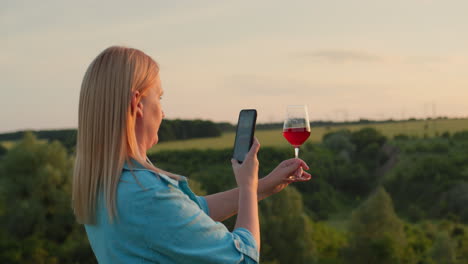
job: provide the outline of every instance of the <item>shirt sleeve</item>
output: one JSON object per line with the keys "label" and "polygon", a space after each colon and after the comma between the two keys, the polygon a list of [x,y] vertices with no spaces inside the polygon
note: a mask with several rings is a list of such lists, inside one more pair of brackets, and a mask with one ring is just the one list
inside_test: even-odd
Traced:
{"label": "shirt sleeve", "polygon": [[164,183],[147,189],[147,198],[136,199],[132,205],[134,224],[138,226],[138,231],[145,240],[147,247],[158,256],[158,259],[165,258],[168,263],[258,263],[259,259],[258,247],[252,235],[247,229],[239,228],[231,232],[221,223],[213,221],[209,216],[206,201],[203,197],[196,197],[202,206],[203,210],[176,186]]}
{"label": "shirt sleeve", "polygon": [[205,197],[200,196],[196,196],[196,197],[198,201],[201,206],[202,210],[206,213],[204,214],[210,215],[209,212],[209,208]]}

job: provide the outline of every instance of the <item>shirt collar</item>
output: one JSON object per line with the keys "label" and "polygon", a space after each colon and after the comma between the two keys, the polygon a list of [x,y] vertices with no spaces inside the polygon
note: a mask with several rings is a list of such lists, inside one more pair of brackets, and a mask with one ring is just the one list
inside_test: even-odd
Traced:
{"label": "shirt collar", "polygon": [[[124,162],[123,170],[146,170],[150,171],[142,165],[137,161],[133,159],[130,159],[131,164],[127,161]],[[183,176],[179,175],[176,176],[179,176],[180,180],[178,181],[162,173],[158,173],[158,175],[162,177],[171,183],[177,186],[179,181],[187,183],[187,178]],[[155,173],[152,171],[151,171],[151,172]]]}
{"label": "shirt collar", "polygon": [[125,161],[124,164],[123,169],[126,170],[146,170],[146,168],[137,161],[133,159],[130,159],[130,164],[129,161]]}

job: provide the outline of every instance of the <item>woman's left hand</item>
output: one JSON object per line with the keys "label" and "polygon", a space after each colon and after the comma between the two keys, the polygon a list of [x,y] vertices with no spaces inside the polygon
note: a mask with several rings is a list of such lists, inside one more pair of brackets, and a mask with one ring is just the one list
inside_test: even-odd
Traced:
{"label": "woman's left hand", "polygon": [[289,159],[282,162],[269,174],[265,177],[259,180],[258,193],[260,199],[262,199],[279,192],[293,182],[300,182],[307,181],[311,179],[311,175],[303,170],[309,170],[308,166],[303,160],[296,158],[292,158],[294,159]]}

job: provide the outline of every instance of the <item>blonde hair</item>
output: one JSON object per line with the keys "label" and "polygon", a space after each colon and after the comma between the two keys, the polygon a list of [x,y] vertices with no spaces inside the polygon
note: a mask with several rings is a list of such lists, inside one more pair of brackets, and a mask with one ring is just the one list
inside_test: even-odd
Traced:
{"label": "blonde hair", "polygon": [[160,171],[145,157],[140,154],[135,133],[136,111],[132,111],[131,102],[133,94],[138,91],[140,95],[137,100],[141,100],[151,86],[155,84],[159,71],[159,66],[153,59],[140,50],[124,47],[113,46],[108,48],[98,55],[92,62],[85,73],[81,87],[79,106],[76,158],[73,177],[72,204],[77,221],[84,224],[94,224],[96,220],[96,207],[99,196],[102,191],[110,220],[117,216],[116,201],[116,195],[117,187],[124,163],[129,162],[133,159],[145,167],[156,172]]}

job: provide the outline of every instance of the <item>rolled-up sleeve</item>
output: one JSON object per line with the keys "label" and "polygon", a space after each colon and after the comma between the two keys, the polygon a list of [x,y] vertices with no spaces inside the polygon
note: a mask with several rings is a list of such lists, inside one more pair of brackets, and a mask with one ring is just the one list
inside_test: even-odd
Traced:
{"label": "rolled-up sleeve", "polygon": [[258,246],[253,236],[250,231],[244,228],[238,228],[233,231],[234,237],[234,243],[237,249],[245,255],[249,256],[251,258],[244,263],[258,263],[259,257]]}
{"label": "rolled-up sleeve", "polygon": [[132,231],[139,230],[146,246],[160,259],[164,259],[166,263],[258,263],[259,259],[258,247],[254,238],[248,230],[243,228],[238,228],[231,232],[221,223],[213,221],[209,216],[208,207],[206,201],[203,197],[197,197],[198,203],[201,204],[202,209],[176,186],[168,184],[153,186],[147,190],[145,195],[134,200],[132,219],[132,224],[137,226]]}
{"label": "rolled-up sleeve", "polygon": [[208,204],[207,203],[206,198],[205,198],[201,196],[196,196],[196,200],[197,199],[199,204],[201,207],[201,209],[206,213],[204,214],[210,215],[209,210]]}

